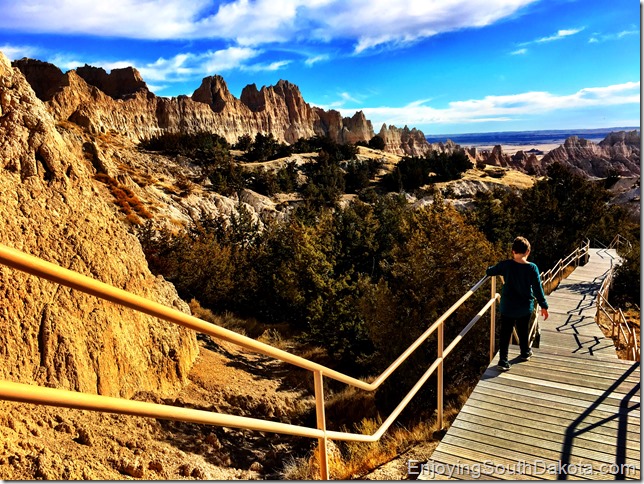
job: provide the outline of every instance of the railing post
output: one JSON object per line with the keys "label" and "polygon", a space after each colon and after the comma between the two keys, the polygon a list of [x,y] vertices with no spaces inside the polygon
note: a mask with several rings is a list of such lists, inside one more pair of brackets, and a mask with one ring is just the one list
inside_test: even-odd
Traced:
{"label": "railing post", "polygon": [[[614,309],[613,312],[612,321],[613,319],[613,327],[617,327],[619,329],[620,324],[621,326],[621,322],[618,318],[618,314],[617,310]],[[617,333],[618,341],[619,343],[619,338],[620,334],[618,329]]]}
{"label": "railing post", "polygon": [[444,367],[443,362],[444,338],[444,324],[442,321],[437,330],[438,348],[438,352],[437,356],[440,360],[437,369],[437,416],[438,430],[444,429],[443,412],[443,395],[444,391],[443,370]]}
{"label": "railing post", "polygon": [[318,444],[320,472],[320,476],[321,480],[329,480],[327,444],[326,431],[325,409],[324,404],[323,375],[321,371],[318,370],[313,372],[314,376],[314,383],[316,407],[317,428],[325,433],[325,437],[318,439]]}
{"label": "railing post", "polygon": [[[496,307],[496,301],[490,308],[490,350],[489,359],[490,363],[493,360],[495,352],[495,329]],[[491,298],[496,298],[496,276],[491,276]]]}

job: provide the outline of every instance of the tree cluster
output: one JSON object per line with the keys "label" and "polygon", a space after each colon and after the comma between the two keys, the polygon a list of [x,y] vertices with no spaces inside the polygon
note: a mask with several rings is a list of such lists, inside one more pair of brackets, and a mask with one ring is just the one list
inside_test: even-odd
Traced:
{"label": "tree cluster", "polygon": [[450,154],[441,153],[435,150],[423,156],[403,157],[392,172],[383,178],[384,187],[391,191],[405,191],[410,192],[430,183],[447,181],[461,178],[463,173],[474,166],[463,150],[456,151]]}

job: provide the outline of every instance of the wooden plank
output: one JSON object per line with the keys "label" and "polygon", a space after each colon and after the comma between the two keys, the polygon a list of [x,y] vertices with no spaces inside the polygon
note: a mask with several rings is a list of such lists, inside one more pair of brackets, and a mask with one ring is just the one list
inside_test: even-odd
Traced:
{"label": "wooden plank", "polygon": [[569,356],[575,358],[579,358],[583,359],[588,358],[598,361],[615,362],[624,361],[626,360],[620,360],[612,355],[608,356],[603,354],[594,354],[592,355],[572,353],[570,351],[553,346],[541,345],[539,349],[543,351],[546,351],[550,354],[564,356]]}
{"label": "wooden plank", "polygon": [[[546,320],[540,319],[540,323],[549,324],[553,322],[559,322],[561,321],[566,322],[574,318],[577,320],[585,319],[586,320],[595,320],[596,309],[594,307],[583,310],[573,308],[571,304],[566,305],[562,304],[551,308],[549,306],[549,318]],[[577,314],[582,310],[584,314]]]}
{"label": "wooden plank", "polygon": [[615,347],[612,340],[604,337],[587,337],[582,335],[562,334],[553,334],[547,331],[541,331],[540,347],[553,347],[556,351],[569,350],[574,353],[594,356],[599,353],[616,358]]}
{"label": "wooden plank", "polygon": [[[532,456],[526,456],[508,449],[507,455],[501,456],[495,454],[492,447],[487,447],[475,441],[462,440],[446,441],[445,437],[439,446],[436,450],[448,454],[458,457],[463,456],[473,461],[477,461],[481,463],[482,470],[487,471],[488,467],[492,467],[491,475],[503,479],[515,479],[522,478],[525,480],[530,478],[541,480],[555,480],[558,475],[546,472],[541,473],[540,463],[535,465],[534,463],[536,459]],[[542,459],[544,466],[551,466],[556,464],[556,460]]]}
{"label": "wooden plank", "polygon": [[597,328],[597,330],[601,331],[595,320],[595,315],[589,316],[584,316],[566,313],[567,314],[550,313],[548,320],[539,320],[539,328],[547,328],[555,331],[559,328],[563,328],[572,326],[576,326],[588,328]]}
{"label": "wooden plank", "polygon": [[638,405],[637,412],[630,410],[619,413],[592,408],[585,401],[576,406],[564,404],[559,402],[552,402],[548,394],[543,394],[539,397],[508,392],[489,387],[482,387],[470,396],[475,406],[481,406],[481,401],[492,405],[515,408],[518,412],[525,411],[534,413],[536,418],[546,418],[553,417],[562,419],[572,422],[578,420],[583,416],[583,420],[589,424],[600,423],[608,428],[617,427],[619,422],[625,418],[629,426],[636,434],[640,432],[640,414]]}
{"label": "wooden plank", "polygon": [[[507,416],[476,413],[461,412],[452,425],[466,430],[468,426],[484,428],[489,427],[512,432],[518,432],[522,435],[529,435],[541,439],[561,443],[565,437],[568,427],[562,427],[532,420],[506,418]],[[581,448],[593,450],[604,453],[615,453],[617,447],[621,447],[634,459],[640,460],[640,448],[632,442],[630,446],[625,445],[627,441],[617,443],[614,438],[601,438],[605,435],[596,433],[585,435],[574,435],[574,445]]]}
{"label": "wooden plank", "polygon": [[[450,427],[450,432],[442,439],[453,443],[456,439],[466,440],[469,445],[474,442],[491,447],[490,452],[494,451],[497,456],[501,457],[505,455],[504,450],[506,449],[514,451],[534,459],[544,458],[553,460],[567,461],[571,463],[583,463],[590,464],[598,470],[603,464],[611,464],[615,461],[614,456],[575,448],[562,450],[561,443],[553,443],[504,431],[496,430],[492,433],[486,434],[473,430],[465,430],[455,427]],[[626,456],[625,463],[636,464],[640,462]]]}
{"label": "wooden plank", "polygon": [[[573,398],[556,395],[524,388],[517,387],[501,386],[501,389],[496,384],[480,381],[481,394],[499,394],[511,397],[514,401],[528,404],[532,403],[540,405],[549,409],[553,412],[567,412],[576,413],[580,415],[588,411],[590,407],[589,402]],[[628,415],[638,419],[640,418],[639,404],[637,404],[637,410],[631,409],[632,410],[622,409],[617,405],[605,402],[593,406],[592,410],[595,415],[602,418],[608,418],[618,415]]]}
{"label": "wooden plank", "polygon": [[[544,374],[534,375],[522,375],[523,371],[518,368],[522,365],[513,365],[514,371],[502,371],[495,367],[487,369],[481,379],[481,383],[489,381],[497,381],[502,383],[508,380],[514,380],[539,385],[544,392],[548,388],[559,388],[582,393],[599,397],[605,396],[607,388],[593,382],[578,382],[569,383],[549,374],[547,379]],[[618,384],[611,392],[616,394],[627,395],[634,389],[633,385],[627,382]],[[530,366],[524,365],[525,369]],[[561,376],[561,373],[556,374]]]}
{"label": "wooden plank", "polygon": [[[562,452],[534,447],[528,444],[514,443],[513,447],[508,447],[506,442],[493,437],[487,438],[479,434],[475,435],[467,432],[463,433],[456,429],[446,435],[440,445],[442,451],[446,451],[446,447],[442,447],[444,443],[482,453],[495,463],[502,463],[506,465],[516,465],[521,462],[531,464],[538,462],[552,466],[569,457],[560,453]],[[597,462],[589,459],[581,460],[571,456],[570,464],[584,464],[592,466],[592,475],[586,477],[593,478],[604,477],[600,472],[601,466],[606,462]],[[545,479],[556,479],[558,474],[546,474],[539,476]],[[639,477],[639,471],[635,474]]]}
{"label": "wooden plank", "polygon": [[586,324],[593,323],[598,328],[595,318],[595,310],[590,315],[587,311],[584,315],[570,313],[568,308],[565,312],[558,313],[555,307],[555,311],[549,312],[549,317],[547,320],[539,319],[539,327],[551,327],[555,328],[561,326],[566,326],[576,324]]}
{"label": "wooden plank", "polygon": [[[521,427],[524,426],[528,429],[538,429],[550,432],[559,435],[559,442],[561,442],[571,422],[562,419],[556,423],[549,422],[535,414],[528,415],[531,418],[521,417],[517,417],[509,413],[500,414],[489,410],[464,408],[459,414],[455,421],[463,420],[467,422],[479,422],[483,425],[494,426],[498,426],[509,429],[514,428],[519,434],[521,431]],[[619,434],[617,430],[609,434],[604,427],[596,427],[575,436],[575,442],[583,442],[593,446],[600,445],[597,449],[607,446],[611,448],[616,446]],[[621,445],[639,454],[641,449],[639,440],[622,439]],[[487,421],[491,423],[483,423]]]}
{"label": "wooden plank", "polygon": [[567,324],[595,322],[595,318],[596,312],[595,308],[585,309],[572,309],[569,305],[564,307],[563,305],[558,306],[549,305],[549,317],[547,320],[539,319],[539,325],[550,325],[554,326]]}
{"label": "wooden plank", "polygon": [[[576,389],[572,389],[564,387],[546,386],[540,383],[538,379],[531,380],[525,379],[513,379],[504,374],[507,378],[500,380],[485,377],[485,380],[491,383],[497,382],[504,387],[516,387],[533,390],[537,392],[553,395],[565,396],[588,402],[592,402],[596,401],[600,398],[604,398],[605,401],[615,406],[619,406],[623,404],[630,406],[636,403],[640,403],[639,388],[631,394],[630,391],[625,393],[619,392],[602,393],[601,395],[592,394],[581,392]],[[513,365],[511,372],[517,375],[527,376],[518,370],[521,365]],[[625,382],[632,386],[633,391],[639,384],[639,382]],[[628,403],[623,403],[627,395],[629,395]]]}
{"label": "wooden plank", "polygon": [[600,287],[592,285],[568,284],[564,285],[562,284],[554,291],[558,294],[562,294],[571,295],[580,298],[590,296],[594,297]]}
{"label": "wooden plank", "polygon": [[[541,382],[537,380],[524,378],[515,374],[512,378],[508,375],[495,379],[487,379],[480,382],[481,388],[484,393],[496,392],[500,394],[507,394],[517,398],[521,396],[528,398],[548,399],[553,404],[560,403],[566,407],[579,407],[588,408],[596,404],[601,406],[600,410],[611,413],[628,413],[632,415],[639,415],[641,406],[639,390],[632,395],[617,393],[603,393],[599,395],[595,395],[584,392],[577,392],[565,384],[549,382]],[[596,389],[583,389],[587,391]]]}
{"label": "wooden plank", "polygon": [[[529,406],[528,402],[514,403],[512,407],[513,411],[503,406],[503,401],[499,401],[494,395],[477,395],[472,397],[472,409],[468,408],[468,412],[484,414],[488,411],[504,411],[509,419],[520,418],[527,418],[531,420],[541,420],[545,422],[567,422],[568,427],[574,428],[575,433],[588,432],[598,428],[608,436],[618,438],[618,430],[624,434],[621,438],[628,440],[633,440],[639,443],[639,437],[641,430],[639,417],[625,415],[605,414],[600,411],[593,410],[586,414],[572,409],[547,407],[540,403]],[[526,405],[516,407],[522,403]]]}
{"label": "wooden plank", "polygon": [[580,302],[586,304],[595,303],[596,294],[591,294],[583,296],[575,295],[561,291],[555,290],[546,296],[547,301],[550,302],[550,300],[559,300],[563,301],[567,300],[571,301]]}
{"label": "wooden plank", "polygon": [[[548,348],[533,348],[534,357],[530,360],[529,364],[547,365],[551,365],[562,368],[584,368],[598,375],[612,376],[616,379],[621,378],[627,381],[631,380],[635,382],[639,382],[641,373],[637,362],[617,359],[601,360],[595,357],[582,357],[575,355],[564,355],[558,354],[548,351]],[[637,365],[637,368],[630,370],[630,366]]]}
{"label": "wooden plank", "polygon": [[577,345],[600,344],[610,344],[614,349],[614,344],[612,339],[605,337],[601,331],[597,331],[595,335],[579,335],[557,331],[556,329],[550,330],[546,328],[542,328],[541,333],[541,345],[546,345],[551,344],[555,346],[559,343],[564,344],[569,344],[569,339],[576,340]]}
{"label": "wooden plank", "polygon": [[[571,437],[567,444],[564,435],[557,435],[560,440],[542,438],[542,433],[535,429],[508,430],[461,421],[452,428],[461,430],[463,435],[468,435],[471,439],[473,435],[481,435],[485,442],[489,442],[494,439],[510,448],[517,446],[529,446],[539,453],[545,450],[562,456],[562,460],[569,456],[569,463],[578,460],[583,462],[602,463],[610,464],[615,462],[618,456],[628,463],[639,463],[641,454],[632,450],[611,446],[609,451],[603,451],[596,448],[583,447],[578,440]],[[455,429],[451,435],[458,435]],[[621,451],[623,455],[619,456]]]}
{"label": "wooden plank", "polygon": [[640,382],[640,372],[635,370],[626,375],[626,372],[616,371],[610,371],[600,366],[591,365],[590,362],[564,361],[560,359],[552,359],[544,357],[539,352],[535,352],[535,354],[525,366],[529,365],[534,368],[538,368],[542,373],[547,375],[551,372],[565,372],[581,376],[586,375],[609,380],[613,382],[619,379],[636,384]]}
{"label": "wooden plank", "polygon": [[534,348],[535,357],[529,362],[537,361],[542,362],[546,362],[562,366],[583,366],[597,372],[605,372],[608,374],[619,376],[627,371],[631,366],[636,365],[639,367],[630,373],[632,374],[627,378],[633,377],[640,381],[640,373],[639,362],[635,362],[626,360],[613,360],[609,361],[599,360],[595,358],[579,357],[572,355],[562,355],[550,352],[544,348]]}
{"label": "wooden plank", "polygon": [[[532,413],[528,410],[522,411],[483,401],[481,402],[473,401],[472,406],[463,411],[462,416],[473,415],[483,418],[487,418],[495,412],[502,411],[506,412],[508,423],[518,422],[522,425],[533,427],[538,426],[539,422],[549,424],[555,429],[560,422],[566,426],[561,427],[562,436],[560,442],[564,442],[565,434],[576,440],[581,439],[588,441],[598,441],[615,446],[619,444],[621,448],[639,452],[641,449],[640,432],[634,432],[635,426],[628,426],[626,430],[620,426],[619,422],[610,421],[605,424],[601,419],[595,419],[597,427],[586,420],[579,425],[572,419],[533,413],[527,417],[518,417],[514,414],[526,415]],[[523,432],[522,427],[518,426],[521,432]]]}
{"label": "wooden plank", "polygon": [[[432,455],[432,461],[435,453],[443,460],[454,464],[458,466],[460,461],[464,463],[461,466],[464,472],[460,473],[459,477],[466,480],[480,479],[481,480],[543,480],[543,477],[520,472],[525,469],[520,463],[507,460],[500,459],[496,456],[473,450],[448,444],[446,444],[442,450],[436,449]],[[443,470],[439,468],[435,470]]]}
{"label": "wooden plank", "polygon": [[[540,380],[563,383],[573,386],[581,386],[585,388],[592,388],[605,391],[610,390],[615,393],[628,394],[638,385],[631,382],[621,382],[616,385],[619,380],[617,378],[611,379],[601,375],[596,375],[563,370],[557,371],[539,366],[531,361],[514,364],[511,369],[512,374],[524,376]],[[502,371],[495,369],[490,369],[490,377],[493,371],[497,371],[500,375]],[[583,380],[579,379],[583,374]],[[503,375],[508,375],[504,371]],[[615,388],[611,388],[614,384]]]}
{"label": "wooden plank", "polygon": [[595,337],[591,339],[583,336],[575,337],[577,335],[565,335],[561,334],[554,337],[548,336],[546,332],[542,332],[540,342],[540,346],[553,348],[560,351],[567,350],[574,354],[593,356],[601,354],[608,358],[617,358],[614,345],[612,341],[605,338]]}
{"label": "wooden plank", "polygon": [[598,338],[605,339],[615,346],[611,339],[606,337],[602,331],[597,325],[594,320],[588,321],[579,321],[558,323],[554,322],[547,324],[540,324],[539,326],[541,337],[547,332],[551,332],[554,337],[561,335],[565,336],[576,335],[583,339]]}

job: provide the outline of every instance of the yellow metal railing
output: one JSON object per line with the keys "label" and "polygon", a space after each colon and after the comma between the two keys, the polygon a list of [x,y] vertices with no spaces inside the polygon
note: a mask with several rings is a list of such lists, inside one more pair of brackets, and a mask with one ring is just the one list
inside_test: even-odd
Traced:
{"label": "yellow metal railing", "polygon": [[[484,277],[479,281],[445,312],[420,336],[380,375],[369,383],[260,342],[174,309],[109,285],[12,248],[0,245],[0,263],[13,268],[135,310],[238,345],[247,349],[267,355],[313,372],[317,422],[317,429],[271,421],[117,398],[5,381],[0,381],[0,398],[6,400],[174,420],[286,434],[318,439],[320,455],[320,474],[322,479],[328,480],[327,439],[365,442],[374,442],[380,439],[432,374],[437,372],[437,408],[439,425],[443,427],[443,361],[484,314],[490,309],[490,362],[494,355],[495,331],[495,301],[500,297],[496,292],[495,278],[491,278],[491,295],[487,302],[448,346],[444,346],[443,330],[446,319],[478,290],[490,277]],[[327,377],[367,391],[376,390],[433,332],[437,332],[437,358],[373,435],[366,435],[326,430],[323,378]]]}
{"label": "yellow metal railing", "polygon": [[621,309],[616,309],[608,302],[608,293],[613,280],[613,267],[611,267],[598,292],[596,304],[597,308],[596,319],[599,324],[600,314],[604,314],[609,320],[611,324],[611,336],[615,342],[616,347],[623,345],[629,360],[638,361],[640,357],[640,352],[637,335],[634,329],[628,324],[624,315]]}
{"label": "yellow metal railing", "polygon": [[583,244],[564,258],[559,260],[554,267],[541,274],[541,278],[545,293],[549,294],[564,277],[564,272],[566,268],[574,264],[576,268],[582,259],[586,262],[589,255],[590,240],[586,240]]}

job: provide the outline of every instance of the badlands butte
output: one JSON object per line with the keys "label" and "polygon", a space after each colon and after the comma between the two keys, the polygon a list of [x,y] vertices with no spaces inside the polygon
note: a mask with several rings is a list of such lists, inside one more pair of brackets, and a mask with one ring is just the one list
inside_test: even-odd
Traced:
{"label": "badlands butte", "polygon": [[[233,144],[243,135],[271,134],[280,142],[291,144],[302,138],[327,137],[337,143],[369,142],[376,134],[384,140],[383,151],[360,147],[357,157],[382,159],[386,170],[404,156],[421,156],[431,151],[450,152],[462,149],[476,166],[451,185],[450,196],[465,200],[479,189],[528,187],[556,161],[592,179],[620,175],[614,200],[639,212],[640,138],[638,131],[614,133],[597,145],[576,137],[540,158],[529,153],[504,154],[500,148],[484,152],[450,143],[429,144],[420,130],[383,125],[377,133],[361,111],[350,117],[308,105],[295,85],[285,81],[259,89],[253,84],[244,88],[239,99],[231,94],[221,76],[206,77],[192,95],[166,98],[153,95],[135,68],[115,69],[108,74],[101,68],[86,66],[64,73],[54,65],[29,58],[11,62],[0,52],[0,242],[94,278],[186,312],[191,308],[180,299],[173,285],[151,273],[133,225],[116,206],[106,178],[132,191],[158,226],[185,227],[205,217],[231,216],[242,203],[259,223],[268,218],[286,216],[283,202],[246,190],[228,198],[197,182],[201,168],[188,160],[139,149],[139,142],[164,133],[215,133]],[[245,416],[270,417],[286,422],[312,405],[310,394],[297,385],[258,378],[253,369],[278,364],[240,354],[237,348],[219,345],[186,330],[0,265],[0,379],[97,394],[190,406]],[[249,432],[242,432],[0,401],[0,479],[224,479],[274,476],[293,442]],[[293,155],[297,164],[306,161],[304,155]],[[181,194],[180,182],[191,187]]]}

